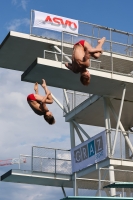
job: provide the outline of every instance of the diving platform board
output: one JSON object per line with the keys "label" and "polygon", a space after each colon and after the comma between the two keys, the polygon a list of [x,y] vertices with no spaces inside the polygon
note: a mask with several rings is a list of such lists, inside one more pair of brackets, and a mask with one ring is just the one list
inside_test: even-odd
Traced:
{"label": "diving platform board", "polygon": [[[103,127],[105,126],[104,109],[103,97],[97,95],[93,95],[88,99],[72,110],[67,114],[65,116],[65,120],[68,122],[74,119],[77,123],[82,124],[97,126]],[[125,130],[129,130],[129,128],[133,127],[133,112],[131,112],[131,111],[133,107],[133,102],[131,101],[126,101],[125,99],[121,117],[121,121],[125,129]],[[117,114],[119,113],[119,111],[121,100],[117,98],[111,98],[110,100]],[[116,122],[111,111],[110,112],[111,126],[112,128],[116,128]]]}
{"label": "diving platform board", "polygon": [[[25,71],[33,62],[37,57],[43,58],[44,56],[44,50],[51,51],[53,50],[53,45],[57,46],[61,49],[62,42],[57,40],[33,36],[29,34],[21,33],[20,32],[10,31],[3,41],[0,45],[0,67],[3,68],[21,71]],[[133,57],[129,57],[129,56],[112,53],[113,61],[113,69],[116,73],[118,72],[123,73],[126,75],[132,76],[133,68]],[[111,71],[111,54],[108,52],[103,52],[103,53],[97,61],[101,61],[101,64],[100,69],[104,70],[108,70]],[[70,55],[72,54],[72,50],[73,46],[72,44],[63,42],[63,52]],[[94,63],[93,68],[97,67]]]}
{"label": "diving platform board", "polygon": [[70,175],[56,174],[57,175],[50,173],[33,172],[29,171],[15,170],[11,170],[1,176],[1,181],[6,182],[22,183],[27,184],[31,184],[47,186],[62,187],[72,188],[73,186],[72,180]]}
{"label": "diving platform board", "polygon": [[[5,182],[9,182],[26,184],[30,184],[48,186],[60,187],[73,188],[73,178],[72,174],[64,174],[44,172],[24,170],[17,169],[19,170],[13,170],[13,169],[0,176],[0,181]],[[115,169],[128,170],[132,171],[133,162],[132,160],[128,162],[128,167],[127,164],[127,160],[115,159],[110,159],[108,158],[87,168],[77,172],[77,178],[78,188],[88,189],[97,190],[98,188],[99,180],[98,169],[101,168],[106,167],[106,168],[111,165],[115,165]],[[115,177],[116,177],[116,180],[120,180],[122,174],[121,173],[117,173]],[[104,184],[107,185],[109,184],[109,180],[107,179],[108,180],[104,180]],[[123,181],[127,180],[127,176],[123,176]],[[131,181],[132,177],[131,175],[128,180]],[[85,180],[84,184],[83,184],[82,180]]]}
{"label": "diving platform board", "polygon": [[133,198],[127,197],[121,197],[123,198],[117,197],[104,197],[100,196],[102,197],[94,196],[69,196],[60,200],[130,200]]}
{"label": "diving platform board", "polygon": [[103,188],[133,188],[133,182],[118,182],[114,183],[104,186]]}
{"label": "diving platform board", "polygon": [[[112,74],[111,69],[111,58],[109,52],[104,52],[98,60],[101,61],[101,65],[99,69],[94,64],[93,68],[89,69],[91,76],[91,84],[86,87],[81,84],[79,80],[79,75],[75,74],[67,69],[63,63],[48,59],[44,59],[44,50],[51,51],[54,45],[59,47],[61,50],[61,41],[57,41],[52,39],[42,38],[37,37],[22,33],[11,31],[5,38],[0,46],[0,67],[3,68],[21,71],[25,72],[22,76],[22,81],[37,82],[35,81],[41,82],[41,78],[45,78],[48,85],[56,87],[62,88],[100,95],[107,95],[116,97],[121,99],[122,89],[121,85],[123,82],[128,83],[127,88],[125,100],[133,100],[132,90],[133,84],[133,79],[132,75],[133,69],[133,57],[112,53],[113,59],[113,68],[116,73]],[[68,43],[63,43],[63,52],[67,54],[71,55],[73,45]],[[123,74],[117,74],[119,73],[125,73]]]}
{"label": "diving platform board", "polygon": [[71,71],[66,68],[64,64],[61,64],[61,62],[49,60],[49,59],[40,58],[38,57],[27,69],[22,75],[21,78],[22,81],[33,82],[33,83],[37,82],[41,83],[41,79],[43,78],[47,81],[47,85],[55,87],[78,91],[85,93],[96,94],[101,96],[103,95],[115,97],[121,99],[123,88],[123,83],[127,83],[127,89],[126,93],[125,100],[133,101],[133,97],[132,93],[133,89],[133,79],[132,77],[128,77],[123,75],[113,74],[113,77],[111,72],[99,71],[95,69],[89,69],[91,76],[91,83],[87,86],[82,85],[80,81],[80,76],[79,74],[75,74]]}
{"label": "diving platform board", "polygon": [[[8,34],[3,41],[0,46],[0,67],[19,71],[25,71],[37,57],[43,57],[44,55],[44,50],[51,50],[51,45],[54,45],[61,46],[61,43],[62,42],[53,40],[32,36],[28,34],[11,31]],[[65,45],[66,48],[69,47],[69,49],[72,48],[72,45],[68,44]]]}

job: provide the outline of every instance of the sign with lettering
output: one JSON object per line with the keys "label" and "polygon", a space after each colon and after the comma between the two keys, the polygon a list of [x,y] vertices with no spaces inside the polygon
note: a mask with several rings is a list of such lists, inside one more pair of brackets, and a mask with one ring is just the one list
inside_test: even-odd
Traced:
{"label": "sign with lettering", "polygon": [[105,159],[107,156],[107,151],[106,138],[106,134],[105,132],[101,132],[88,140],[75,147],[71,149],[71,153],[72,167],[72,171],[75,172],[87,167]]}
{"label": "sign with lettering", "polygon": [[47,29],[58,31],[64,31],[72,33],[78,34],[78,20],[74,20],[69,18],[62,17],[60,16],[54,15],[47,13],[36,11],[34,11],[34,20],[33,27],[35,27]]}

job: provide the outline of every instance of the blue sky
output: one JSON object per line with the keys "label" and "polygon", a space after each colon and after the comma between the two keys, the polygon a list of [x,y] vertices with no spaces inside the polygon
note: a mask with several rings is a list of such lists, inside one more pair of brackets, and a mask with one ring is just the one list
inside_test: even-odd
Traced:
{"label": "blue sky", "polygon": [[85,1],[81,2],[81,0],[74,1],[67,0],[66,4],[65,2],[61,0],[53,1],[47,1],[37,0],[39,1],[33,0],[35,1],[27,0],[8,0],[6,1],[1,1],[0,11],[1,15],[0,24],[1,28],[0,41],[1,42],[10,28],[14,26],[14,28],[18,31],[29,33],[29,28],[26,22],[26,20],[30,19],[30,10],[32,9],[40,11],[67,17],[69,18],[76,19],[89,22],[92,23],[117,29],[122,30],[129,32],[133,32],[132,22],[131,24],[133,14],[132,10],[132,6],[133,4],[132,0],[122,1],[118,0],[114,2],[115,1],[110,1],[106,0],[98,1],[98,0],[94,2],[92,1]]}
{"label": "blue sky", "polygon": [[[0,159],[5,159],[17,157],[22,153],[25,154],[31,154],[31,146],[34,145],[70,149],[69,128],[69,124],[67,124],[62,116],[63,114],[55,103],[51,109],[56,113],[56,124],[52,127],[45,123],[42,119],[35,115],[33,113],[28,106],[26,100],[27,94],[33,92],[33,84],[21,82],[20,79],[22,72],[13,71],[0,68],[0,125],[1,129],[0,134]],[[31,9],[79,20],[92,23],[133,33],[133,27],[132,23],[133,15],[133,0],[118,0],[114,1],[104,0],[99,1],[85,0],[84,1],[78,0],[69,0],[65,1],[61,0],[54,1],[54,0],[49,1],[43,0],[1,0],[0,3],[0,44],[10,30],[12,30],[29,34],[30,28],[29,24],[30,20],[30,13]],[[53,200],[55,196],[57,200],[64,197],[60,188],[54,188],[19,184],[5,183],[1,182],[0,185],[0,199],[5,200],[13,199],[15,200],[20,199],[33,200],[37,199],[40,200],[44,199]],[[62,102],[62,90],[53,88],[50,88],[53,94]],[[102,128],[92,127],[86,127],[86,130],[93,135],[100,132]],[[12,168],[18,167],[13,165],[6,167],[0,167],[0,175]],[[67,194],[72,194],[70,190]]]}

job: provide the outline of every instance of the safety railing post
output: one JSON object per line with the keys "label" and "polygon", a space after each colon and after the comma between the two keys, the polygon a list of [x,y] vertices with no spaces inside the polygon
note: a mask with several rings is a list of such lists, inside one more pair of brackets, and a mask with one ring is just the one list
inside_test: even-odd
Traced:
{"label": "safety railing post", "polygon": [[68,111],[70,111],[70,105],[68,97],[66,90],[67,89],[63,89],[63,91],[66,103]]}
{"label": "safety railing post", "polygon": [[101,195],[101,170],[100,172],[101,168],[100,167],[98,173],[99,171],[99,186],[98,191],[100,197]]}
{"label": "safety railing post", "polygon": [[33,148],[32,146],[31,158],[31,172],[33,172]]}
{"label": "safety railing post", "polygon": [[41,158],[41,173],[42,171],[42,167],[43,169],[42,162],[43,164],[42,159],[44,158]]}
{"label": "safety railing post", "polygon": [[111,62],[111,70],[113,76],[113,63],[112,50],[112,32],[110,28],[110,48]]}
{"label": "safety railing post", "polygon": [[19,170],[21,167],[21,153],[19,156]]}
{"label": "safety railing post", "polygon": [[122,139],[121,135],[122,137],[122,132],[120,130],[120,147],[121,159],[123,159],[123,158],[122,149],[123,151],[122,146]]}
{"label": "safety railing post", "polygon": [[44,60],[45,58],[45,49],[44,51]]}
{"label": "safety railing post", "polygon": [[32,28],[32,14],[33,10],[31,10],[30,17],[30,34],[31,36]]}
{"label": "safety railing post", "polygon": [[62,30],[62,35],[61,48],[61,67],[62,69],[63,57],[63,32]]}
{"label": "safety railing post", "polygon": [[74,91],[74,109],[76,106],[76,91]]}
{"label": "safety railing post", "polygon": [[56,173],[56,156],[57,158],[56,153],[57,153],[55,148],[55,175]]}

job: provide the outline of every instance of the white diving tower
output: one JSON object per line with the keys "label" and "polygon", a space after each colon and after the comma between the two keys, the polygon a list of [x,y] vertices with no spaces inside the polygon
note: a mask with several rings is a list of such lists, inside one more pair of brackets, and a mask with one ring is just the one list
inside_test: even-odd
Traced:
{"label": "white diving tower", "polygon": [[[64,98],[66,102],[66,108],[54,97],[54,99],[60,107],[65,113],[65,120],[70,123],[70,134],[71,148],[75,147],[75,137],[79,137],[81,143],[90,138],[89,134],[85,132],[79,124],[83,124],[96,126],[105,127],[107,143],[107,158],[75,173],[66,175],[48,173],[41,171],[36,172],[33,165],[34,155],[33,153],[32,156],[31,171],[27,172],[20,170],[12,170],[1,176],[1,181],[46,185],[61,187],[65,196],[64,187],[74,188],[74,195],[78,197],[78,188],[82,188],[81,181],[85,181],[85,185],[84,188],[97,190],[96,195],[102,196],[103,186],[104,186],[117,182],[132,182],[133,178],[133,137],[132,133],[133,121],[133,47],[133,34],[128,33],[88,23],[88,26],[92,28],[92,34],[85,35],[81,34],[76,35],[65,32],[61,32],[61,39],[39,37],[36,35],[20,33],[11,31],[3,41],[0,47],[0,67],[15,70],[22,71],[21,80],[34,83],[35,82],[41,83],[41,79],[44,78],[49,86],[62,88],[64,92]],[[98,39],[104,36],[106,37],[106,41],[103,47],[104,52],[98,60],[91,59],[91,64],[88,70],[90,71],[91,77],[91,82],[89,86],[83,86],[79,80],[79,75],[73,73],[65,67],[64,63],[71,59],[73,44],[82,39],[85,39],[95,45]],[[72,107],[72,101],[68,97],[70,91],[74,91],[73,99],[79,91],[82,98],[82,93],[86,93],[88,95],[87,99],[77,106]],[[133,191],[120,190],[115,188],[105,190],[106,196],[116,196],[119,194],[129,197],[133,196]],[[127,175],[130,171],[130,175],[127,181]]]}

